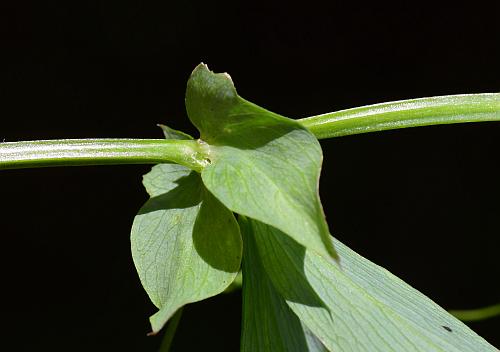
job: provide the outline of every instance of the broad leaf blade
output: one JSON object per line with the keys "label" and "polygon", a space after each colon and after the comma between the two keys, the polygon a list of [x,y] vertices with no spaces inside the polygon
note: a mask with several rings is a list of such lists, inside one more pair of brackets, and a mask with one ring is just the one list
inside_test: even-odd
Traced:
{"label": "broad leaf blade", "polygon": [[328,261],[267,225],[253,221],[256,243],[265,269],[276,288],[286,299],[288,304],[301,320],[324,344],[330,351],[428,351],[498,351],[482,338],[431,300],[384,269],[363,258],[336,240],[335,245],[340,258],[341,268],[336,262]]}
{"label": "broad leaf blade", "polygon": [[131,237],[133,258],[142,283],[152,301],[160,310],[151,319],[153,333],[158,332],[177,309],[188,303],[199,301],[222,292],[232,282],[240,267],[242,244],[238,226],[232,213],[205,189],[198,174],[179,165],[162,164],[154,167],[152,172],[144,177],[145,186],[152,196],[141,209],[134,220]]}
{"label": "broad leaf blade", "polygon": [[321,343],[300,321],[288,306],[285,300],[275,289],[262,266],[254,240],[251,225],[244,217],[240,217],[239,221],[244,243],[244,252],[242,268],[243,272],[243,313],[241,347],[241,352],[252,352],[257,351],[268,352],[322,352],[327,351]]}
{"label": "broad leaf blade", "polygon": [[244,100],[238,96],[230,77],[226,74],[214,74],[204,65],[199,65],[194,71],[189,80],[186,95],[186,107],[191,120],[201,132],[201,138],[208,143],[207,147],[211,163],[202,170],[203,183],[226,206],[233,211],[261,221],[280,229],[300,243],[327,257],[335,255],[333,247],[318,195],[318,183],[322,160],[322,153],[319,143],[311,133],[295,121],[273,113]]}

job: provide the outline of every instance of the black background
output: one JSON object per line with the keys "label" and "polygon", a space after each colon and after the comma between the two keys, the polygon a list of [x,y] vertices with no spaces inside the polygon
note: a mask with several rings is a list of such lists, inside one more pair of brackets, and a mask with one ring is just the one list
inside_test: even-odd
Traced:
{"label": "black background", "polygon": [[[216,71],[229,71],[241,96],[292,119],[377,102],[427,96],[500,91],[498,9],[479,1],[449,6],[443,3],[401,2],[397,3],[331,1],[327,5],[311,2],[294,3],[155,1],[51,1],[32,3],[21,1],[1,4],[0,140],[116,137],[161,138],[161,131],[154,125],[160,122],[196,135],[186,117],[183,101],[186,79],[200,60]],[[500,123],[487,123],[419,128],[323,140],[325,158],[320,192],[332,232],[349,246],[407,281],[446,308],[472,308],[499,302],[500,294],[498,255],[500,240]],[[139,181],[150,166],[87,167],[6,171],[0,172],[2,321],[0,344],[13,346],[2,350],[99,351],[156,351],[160,337],[146,337],[149,327],[147,317],[155,311],[136,277],[129,249],[129,233],[133,216],[147,197]],[[174,351],[206,350],[237,351],[240,326],[240,294],[229,294],[187,307],[175,341]],[[500,346],[500,319],[496,318],[470,326],[496,346]]]}

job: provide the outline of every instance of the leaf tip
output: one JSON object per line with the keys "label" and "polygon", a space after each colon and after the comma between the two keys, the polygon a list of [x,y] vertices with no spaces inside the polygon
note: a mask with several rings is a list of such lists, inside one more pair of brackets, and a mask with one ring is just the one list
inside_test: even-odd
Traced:
{"label": "leaf tip", "polygon": [[182,140],[191,140],[194,138],[193,137],[181,131],[176,130],[171,128],[166,125],[162,124],[157,124],[157,128],[158,127],[163,130],[164,137],[167,139]]}
{"label": "leaf tip", "polygon": [[201,63],[197,65],[191,74],[191,79],[195,77],[205,77],[206,80],[210,76],[214,79],[221,78],[232,86],[233,90],[234,89],[234,85],[233,81],[231,77],[227,72],[219,73],[213,71],[209,69],[208,65],[202,62]]}
{"label": "leaf tip", "polygon": [[199,70],[205,70],[203,71],[213,72],[209,69],[208,65],[203,62],[199,62],[201,63],[197,65],[193,71],[193,73]]}
{"label": "leaf tip", "polygon": [[332,258],[336,260],[340,260],[340,258],[336,249],[333,242],[332,237],[333,236],[329,235],[330,238],[329,239],[327,249]]}
{"label": "leaf tip", "polygon": [[230,76],[226,73],[216,73],[210,70],[206,64],[200,63],[193,71],[188,81],[187,86],[185,100],[188,116],[191,121],[197,128],[205,140],[209,139],[211,135],[215,134],[221,124],[221,118],[225,118],[229,114],[229,110],[237,103],[238,97],[236,89]]}
{"label": "leaf tip", "polygon": [[330,240],[330,245],[327,245],[327,249],[326,247],[329,257],[329,259],[332,259],[341,269],[341,259],[333,245]]}
{"label": "leaf tip", "polygon": [[152,331],[147,334],[149,336],[153,336],[157,334],[161,331],[178,308],[180,306],[176,306],[172,305],[173,306],[165,307],[161,308],[159,311],[152,315],[149,319],[151,326]]}

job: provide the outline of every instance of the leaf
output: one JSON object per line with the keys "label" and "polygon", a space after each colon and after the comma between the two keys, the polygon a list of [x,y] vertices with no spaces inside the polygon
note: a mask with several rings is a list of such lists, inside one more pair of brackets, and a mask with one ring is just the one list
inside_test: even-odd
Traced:
{"label": "leaf", "polygon": [[[167,192],[176,187],[176,180],[188,175],[189,171],[186,167],[176,164],[169,164],[169,167],[153,167],[151,171],[143,176],[143,185],[145,186],[146,190],[150,197],[154,197]],[[175,130],[165,125],[159,124],[158,125],[162,130],[166,139],[186,140],[193,139],[191,136],[180,131]]]}
{"label": "leaf", "polygon": [[239,97],[228,74],[214,74],[202,63],[193,72],[188,82],[186,97],[186,105],[189,117],[193,123],[200,131],[202,140],[208,143],[206,147],[211,163],[202,170],[202,178],[205,185],[225,206],[237,213],[256,219],[280,229],[300,243],[327,257],[336,256],[330,237],[318,194],[318,183],[322,160],[322,151],[317,139],[297,122],[266,110]]}
{"label": "leaf", "polygon": [[288,306],[283,298],[275,289],[263,268],[256,247],[251,225],[244,217],[240,217],[239,222],[244,242],[244,253],[242,266],[243,272],[243,309],[241,351],[246,352],[262,351],[282,352],[322,352],[327,351],[321,343],[300,321]]}
{"label": "leaf", "polygon": [[144,177],[144,184],[151,197],[141,209],[134,220],[131,236],[133,259],[142,283],[153,303],[158,307],[159,311],[150,318],[153,332],[157,333],[177,310],[185,304],[202,300],[222,292],[234,279],[240,268],[242,245],[238,225],[232,213],[204,188],[199,174],[182,166],[173,164],[162,164],[154,167],[150,173]]}
{"label": "leaf", "polygon": [[187,140],[191,140],[194,138],[188,134],[184,133],[184,132],[173,129],[167,126],[162,124],[158,124],[158,125],[162,130],[166,139]]}
{"label": "leaf", "polygon": [[301,320],[324,344],[330,351],[469,351],[473,352],[486,351],[498,351],[482,338],[427,297],[384,269],[363,258],[335,239],[334,243],[340,258],[341,267],[335,262],[326,260],[312,251],[308,250],[276,229],[259,222],[251,220],[259,255],[266,271],[277,290],[283,295],[291,309],[298,315]]}

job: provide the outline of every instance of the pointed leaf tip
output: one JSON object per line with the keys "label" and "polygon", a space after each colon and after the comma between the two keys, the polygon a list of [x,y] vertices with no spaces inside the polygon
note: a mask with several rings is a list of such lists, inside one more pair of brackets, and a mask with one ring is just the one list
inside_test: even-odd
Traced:
{"label": "pointed leaf tip", "polygon": [[166,125],[162,124],[157,124],[158,127],[162,129],[163,132],[166,139],[183,140],[191,140],[194,138],[193,137],[181,131],[180,131],[173,129]]}

